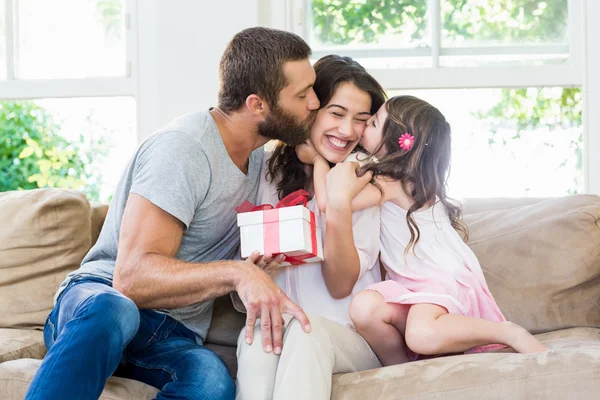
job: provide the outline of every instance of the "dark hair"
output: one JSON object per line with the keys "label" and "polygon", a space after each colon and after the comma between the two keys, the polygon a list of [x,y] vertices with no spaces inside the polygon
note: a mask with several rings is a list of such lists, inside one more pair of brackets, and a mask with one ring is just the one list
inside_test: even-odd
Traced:
{"label": "dark hair", "polygon": [[[461,208],[447,196],[447,180],[450,168],[451,148],[451,128],[442,113],[436,108],[425,101],[412,96],[395,96],[385,104],[389,115],[383,125],[382,144],[372,153],[377,154],[383,147],[387,154],[376,162],[371,162],[363,167],[362,171],[372,171],[374,176],[381,175],[401,182],[406,192],[415,202],[408,211],[406,217],[411,236],[410,242],[406,248],[405,254],[416,245],[420,237],[420,233],[412,214],[437,198],[447,210],[452,226],[464,234],[464,239],[469,240],[466,226],[461,219]],[[406,133],[414,136],[414,145],[408,150],[402,150],[399,145],[399,138]]]}
{"label": "dark hair", "polygon": [[245,102],[248,96],[255,94],[263,98],[271,108],[277,104],[279,92],[288,84],[283,69],[285,62],[307,59],[311,56],[311,49],[305,41],[293,33],[261,27],[252,27],[244,30],[235,35],[228,45],[220,61],[220,88],[218,100],[219,108],[227,113],[238,110]]}
{"label": "dark hair", "polygon": [[[371,114],[375,114],[380,107],[385,103],[386,96],[382,87],[360,64],[349,57],[344,57],[336,55],[328,55],[318,60],[314,65],[316,80],[313,88],[320,102],[320,108],[327,106],[339,85],[343,83],[351,83],[361,90],[369,94],[371,98]],[[268,172],[267,177],[269,182],[277,181],[278,194],[280,199],[293,192],[300,189],[305,189],[310,181],[304,169],[304,165],[298,158],[294,147],[279,142],[268,162]]]}

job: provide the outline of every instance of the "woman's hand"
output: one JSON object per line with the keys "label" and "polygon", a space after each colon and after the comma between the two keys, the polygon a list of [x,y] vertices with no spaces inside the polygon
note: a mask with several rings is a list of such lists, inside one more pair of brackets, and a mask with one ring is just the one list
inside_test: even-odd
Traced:
{"label": "woman's hand", "polygon": [[315,161],[320,157],[321,157],[312,144],[309,139],[304,143],[300,145],[296,146],[296,153],[299,159],[302,163],[307,164],[314,165]]}
{"label": "woman's hand", "polygon": [[274,257],[268,253],[263,256],[259,257],[259,259],[254,264],[260,268],[270,276],[273,276],[282,262],[284,261],[285,257],[282,253]]}
{"label": "woman's hand", "polygon": [[365,186],[372,180],[372,173],[369,171],[359,178],[356,174],[357,170],[361,167],[355,162],[343,162],[338,164],[326,175],[327,207],[332,206],[337,207],[346,205],[349,206],[353,198],[360,193]]}

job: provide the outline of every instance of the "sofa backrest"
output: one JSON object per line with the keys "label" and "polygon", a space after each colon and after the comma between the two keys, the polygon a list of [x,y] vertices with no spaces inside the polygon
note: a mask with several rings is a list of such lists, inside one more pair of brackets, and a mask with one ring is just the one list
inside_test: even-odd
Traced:
{"label": "sofa backrest", "polygon": [[[506,317],[534,332],[542,332],[575,326],[600,327],[600,196],[579,195],[553,199],[472,199],[464,202],[465,218],[470,234],[469,245],[480,260],[490,288]],[[52,307],[54,294],[67,273],[78,268],[81,261],[98,236],[108,209],[107,205],[94,203],[90,206],[84,195],[79,192],[53,189],[0,193],[0,327],[42,329],[46,318]],[[245,318],[234,310],[227,296],[218,300],[207,342],[223,345],[234,345]]]}
{"label": "sofa backrest", "polygon": [[76,191],[51,189],[0,193],[0,328],[18,328],[43,329],[45,321],[53,306],[53,298],[58,287],[68,272],[78,268],[82,259],[91,246],[91,233],[90,206],[84,194]]}
{"label": "sofa backrest", "polygon": [[[540,201],[533,201],[520,206],[504,207],[509,200],[496,202],[492,208],[490,204],[472,203],[465,207],[465,218],[470,234],[468,243],[480,261],[490,289],[506,318],[518,323],[533,332],[537,333],[578,326],[600,327],[600,197],[593,195],[577,195]],[[469,209],[487,210],[469,214]]]}

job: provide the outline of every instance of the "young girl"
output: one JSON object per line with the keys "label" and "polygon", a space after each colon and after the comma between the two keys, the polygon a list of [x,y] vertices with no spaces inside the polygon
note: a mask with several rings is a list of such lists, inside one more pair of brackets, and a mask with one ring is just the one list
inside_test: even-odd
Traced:
{"label": "young girl", "polygon": [[[352,201],[353,210],[381,203],[381,260],[387,272],[387,280],[370,286],[355,296],[350,307],[350,314],[356,329],[365,338],[385,366],[418,359],[420,355],[431,356],[454,353],[477,352],[509,346],[518,352],[538,352],[546,349],[540,342],[522,327],[506,321],[489,290],[477,258],[454,229],[461,230],[466,236],[466,228],[460,220],[461,209],[450,202],[446,194],[446,180],[450,164],[451,142],[450,127],[439,110],[422,100],[411,96],[398,96],[387,101],[369,121],[361,143],[364,148],[376,160],[364,166],[363,171],[372,171],[376,185],[369,185]],[[297,151],[303,159],[311,158],[314,165],[314,185],[319,207],[326,210],[325,185],[329,165],[310,150],[309,146],[304,146]]]}

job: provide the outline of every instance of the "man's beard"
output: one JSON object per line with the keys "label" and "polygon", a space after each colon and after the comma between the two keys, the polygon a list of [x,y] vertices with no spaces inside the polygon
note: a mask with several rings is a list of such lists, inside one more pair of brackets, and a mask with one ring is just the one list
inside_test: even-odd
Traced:
{"label": "man's beard", "polygon": [[286,112],[277,104],[268,117],[258,125],[259,134],[266,138],[279,140],[290,146],[295,146],[303,143],[310,137],[310,129],[316,116],[316,111],[312,111],[308,119],[304,122],[300,121],[292,115]]}

